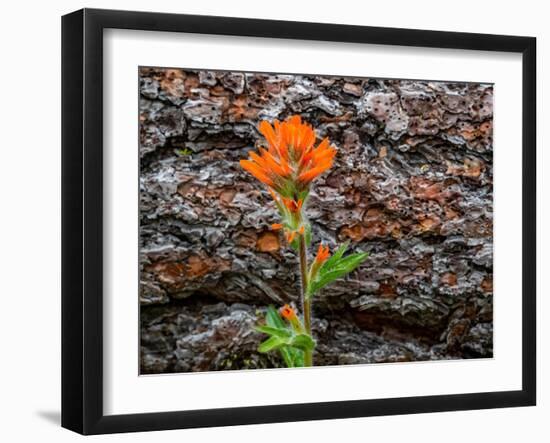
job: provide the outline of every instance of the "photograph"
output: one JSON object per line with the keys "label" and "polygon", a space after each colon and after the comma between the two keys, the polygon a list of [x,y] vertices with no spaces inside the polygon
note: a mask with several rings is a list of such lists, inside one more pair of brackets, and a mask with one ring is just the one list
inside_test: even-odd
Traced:
{"label": "photograph", "polygon": [[140,375],[195,372],[474,359],[493,358],[493,83],[420,79],[374,78],[300,73],[274,73],[167,67],[139,66],[139,83],[139,267]]}
{"label": "photograph", "polygon": [[3,10],[2,131],[3,287],[1,406],[6,418],[0,429],[0,442],[74,443],[92,435],[93,442],[218,443],[335,443],[349,435],[376,442],[464,443],[465,437],[475,442],[549,442],[550,384],[543,379],[550,366],[550,322],[543,321],[550,285],[543,271],[550,267],[550,178],[550,155],[542,155],[543,122],[550,121],[550,87],[541,87],[550,70],[550,28],[543,2],[530,0],[517,5],[466,0],[448,7],[434,0],[392,2],[385,14],[368,2],[256,2],[244,1],[176,2],[34,0],[6,3]]}

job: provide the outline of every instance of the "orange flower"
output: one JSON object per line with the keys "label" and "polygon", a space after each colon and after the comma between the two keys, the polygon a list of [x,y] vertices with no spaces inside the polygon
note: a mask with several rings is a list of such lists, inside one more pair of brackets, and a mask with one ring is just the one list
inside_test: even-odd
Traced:
{"label": "orange flower", "polygon": [[323,244],[320,244],[318,249],[316,258],[315,259],[315,264],[319,265],[326,261],[330,256],[329,247],[327,246],[323,246]]}
{"label": "orange flower", "polygon": [[249,152],[250,160],[240,160],[241,166],[255,177],[285,197],[295,199],[301,192],[306,191],[311,181],[331,167],[337,150],[331,146],[327,138],[323,139],[318,146],[314,147],[317,136],[311,125],[302,122],[300,116],[295,115],[282,122],[275,120],[273,126],[265,120],[260,123],[259,130],[265,138],[268,144],[268,149],[260,148],[259,153]]}
{"label": "orange flower", "polygon": [[272,230],[280,230],[283,226],[283,225],[279,223],[274,223],[276,224],[272,224],[271,227]]}
{"label": "orange flower", "polygon": [[286,319],[290,321],[294,320],[298,317],[297,316],[294,310],[287,304],[285,304],[280,310],[280,314]]}

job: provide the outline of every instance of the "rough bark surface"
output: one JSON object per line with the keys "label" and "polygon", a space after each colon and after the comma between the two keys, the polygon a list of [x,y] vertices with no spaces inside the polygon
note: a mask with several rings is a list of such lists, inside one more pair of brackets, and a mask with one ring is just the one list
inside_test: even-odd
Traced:
{"label": "rough bark surface", "polygon": [[262,141],[256,127],[261,119],[282,119],[298,113],[339,149],[333,169],[315,182],[307,209],[314,233],[314,246],[321,240],[332,247],[349,239],[353,249],[372,253],[358,271],[326,288],[314,302],[314,330],[318,343],[315,356],[316,365],[492,357],[492,262],[492,172],[492,85],[298,75],[276,75],[150,68],[140,70],[140,232],[141,372],[148,373],[275,367],[281,364],[276,355],[261,355],[255,351],[262,336],[250,328],[260,320],[265,305],[298,302],[297,256],[270,227],[278,219],[273,203],[260,184],[240,168],[238,161]]}

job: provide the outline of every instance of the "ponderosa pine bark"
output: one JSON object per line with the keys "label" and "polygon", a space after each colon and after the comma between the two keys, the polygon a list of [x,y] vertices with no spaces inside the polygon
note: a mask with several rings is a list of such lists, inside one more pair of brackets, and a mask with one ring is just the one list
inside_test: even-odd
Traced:
{"label": "ponderosa pine bark", "polygon": [[317,341],[315,365],[480,357],[492,357],[492,173],[492,120],[493,86],[485,84],[234,73],[172,69],[142,68],[140,72],[140,233],[141,372],[146,373],[271,367],[280,364],[276,357],[255,352],[261,336],[250,331],[264,305],[293,302],[299,307],[299,276],[295,265],[296,255],[269,226],[278,220],[272,200],[238,164],[261,138],[256,127],[260,121],[300,114],[339,149],[333,168],[315,184],[308,203],[308,215],[318,240],[332,247],[350,239],[350,248],[371,252],[368,260],[355,272],[322,291],[315,303],[312,327]]}

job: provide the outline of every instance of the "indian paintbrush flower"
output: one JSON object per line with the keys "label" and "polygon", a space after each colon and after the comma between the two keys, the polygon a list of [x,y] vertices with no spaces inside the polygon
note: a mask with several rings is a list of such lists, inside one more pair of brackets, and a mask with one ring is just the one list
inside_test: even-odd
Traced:
{"label": "indian paintbrush flower", "polygon": [[[282,222],[270,225],[272,230],[283,230],[288,244],[298,252],[301,278],[301,298],[303,322],[289,305],[285,305],[279,312],[270,306],[266,315],[266,325],[255,328],[271,336],[258,347],[261,352],[267,352],[278,349],[287,366],[311,366],[313,362],[313,352],[315,345],[311,330],[311,300],[314,294],[331,282],[354,270],[367,257],[367,253],[356,253],[343,257],[348,244],[339,247],[331,257],[328,246],[320,245],[315,259],[309,267],[307,261],[307,247],[311,240],[311,227],[306,217],[305,208],[313,180],[331,168],[337,151],[330,143],[328,138],[324,138],[317,144],[317,134],[312,126],[302,121],[300,116],[295,115],[282,122],[275,120],[272,126],[267,120],[260,123],[259,130],[267,142],[267,148],[261,146],[257,152],[249,151],[249,159],[239,161],[242,167],[266,186],[277,207]],[[290,325],[290,330],[283,320],[284,318]]]}
{"label": "indian paintbrush flower", "polygon": [[268,144],[268,149],[260,148],[259,153],[249,152],[249,160],[240,160],[241,166],[259,180],[287,199],[293,200],[296,206],[307,197],[310,182],[331,167],[337,150],[331,146],[326,137],[315,147],[316,133],[310,125],[302,122],[300,116],[295,115],[283,122],[275,121],[273,126],[265,120],[261,123],[259,129]]}
{"label": "indian paintbrush flower", "polygon": [[308,277],[308,281],[312,281],[317,275],[319,270],[322,265],[330,256],[329,247],[322,244],[320,244],[318,248],[317,254],[312,264],[311,265]]}
{"label": "indian paintbrush flower", "polygon": [[283,317],[284,318],[290,321],[291,320],[297,318],[297,316],[294,310],[287,304],[286,304],[280,309],[280,313]]}
{"label": "indian paintbrush flower", "polygon": [[294,309],[287,304],[286,304],[281,308],[280,308],[279,312],[282,317],[289,322],[295,332],[300,333],[304,332],[303,326]]}
{"label": "indian paintbrush flower", "polygon": [[328,246],[323,246],[322,242],[319,246],[315,260],[316,264],[320,265],[327,260],[330,256],[330,254]]}

